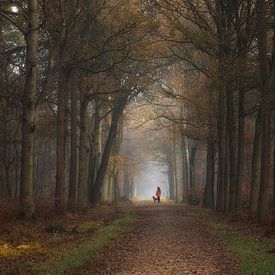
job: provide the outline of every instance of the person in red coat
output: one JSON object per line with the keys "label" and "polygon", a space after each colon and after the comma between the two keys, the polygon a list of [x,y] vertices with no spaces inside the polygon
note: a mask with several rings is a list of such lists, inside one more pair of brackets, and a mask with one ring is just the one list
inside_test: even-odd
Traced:
{"label": "person in red coat", "polygon": [[157,186],[156,195],[158,199],[158,203],[160,203],[161,190],[159,186],[158,188]]}

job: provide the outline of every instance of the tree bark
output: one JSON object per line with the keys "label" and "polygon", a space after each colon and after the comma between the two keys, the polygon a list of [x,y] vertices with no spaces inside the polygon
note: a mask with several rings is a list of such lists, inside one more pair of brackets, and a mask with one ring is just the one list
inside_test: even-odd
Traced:
{"label": "tree bark", "polygon": [[69,180],[68,201],[68,209],[73,211],[76,207],[76,201],[77,195],[76,197],[77,187],[77,136],[78,128],[77,124],[78,118],[77,106],[78,96],[77,97],[78,92],[77,90],[78,88],[76,82],[76,72],[73,72],[73,74],[71,77],[71,86],[70,90],[71,108],[71,144],[70,148],[71,152],[70,161],[70,171]]}
{"label": "tree bark", "polygon": [[224,167],[225,161],[225,146],[226,148],[225,139],[225,127],[224,123],[225,113],[225,104],[224,100],[225,96],[224,81],[223,82],[224,74],[223,76],[224,70],[221,68],[224,66],[220,65],[221,78],[221,85],[219,93],[218,102],[218,113],[217,128],[218,134],[217,132],[218,146],[218,172],[217,195],[216,210],[222,212],[224,212],[224,193],[225,185],[224,187],[225,181],[224,183],[225,175],[225,165]]}
{"label": "tree bark", "polygon": [[65,61],[66,35],[66,25],[64,21],[61,28],[60,35],[58,43],[58,98],[57,121],[57,151],[56,174],[56,179],[55,202],[55,212],[58,214],[64,214],[66,209],[65,204],[65,160],[65,152],[66,126],[66,87],[68,83],[67,81],[69,76],[71,72],[65,68]]}
{"label": "tree bark", "polygon": [[80,137],[79,160],[79,167],[78,190],[78,208],[81,210],[86,210],[88,207],[88,163],[90,147],[89,144],[89,140],[88,113],[88,101],[84,96],[81,103],[80,129]]}
{"label": "tree bark", "polygon": [[130,176],[129,174],[128,167],[127,167],[124,172],[123,188],[124,197],[127,198],[129,198],[130,182]]}
{"label": "tree bark", "polygon": [[[235,209],[239,209],[240,208],[241,198],[241,194],[243,178],[243,174],[245,157],[245,121],[244,100],[244,93],[245,95],[244,88],[240,87],[239,92],[238,121],[239,121],[238,128],[238,148],[237,167],[237,171],[236,188]],[[242,86],[242,85],[243,84],[239,83],[240,86]]]}
{"label": "tree bark", "polygon": [[229,167],[229,199],[228,212],[233,212],[235,208],[236,199],[237,185],[236,187],[237,181],[237,144],[236,129],[234,113],[234,98],[233,93],[231,87],[227,83],[227,126],[229,150],[228,149],[229,158],[229,162],[227,166]]}
{"label": "tree bark", "polygon": [[271,151],[272,145],[272,117],[270,111],[265,111],[265,109],[262,113],[262,152],[261,169],[260,188],[259,192],[258,213],[258,220],[260,223],[267,224],[269,223],[270,205],[272,193],[272,173],[273,175],[272,166],[272,149]]}
{"label": "tree bark", "polygon": [[175,192],[175,196],[176,202],[179,202],[179,184],[178,175],[177,162],[176,139],[176,130],[174,125],[173,128],[173,164],[174,172]]}
{"label": "tree bark", "polygon": [[90,153],[89,166],[89,198],[91,204],[91,202],[93,186],[95,183],[96,176],[101,159],[101,133],[102,135],[101,127],[102,129],[101,124],[102,122],[100,118],[100,109],[98,101],[96,99],[94,107],[95,106],[94,116],[92,122],[92,130],[93,128],[92,135],[92,141]]}
{"label": "tree bark", "polygon": [[250,217],[254,220],[256,220],[258,204],[259,195],[259,191],[261,172],[261,144],[262,144],[261,140],[262,136],[261,125],[261,107],[258,112],[255,124],[255,128],[254,143],[253,148],[252,165],[251,178],[250,199],[250,204],[249,213]]}
{"label": "tree bark", "polygon": [[196,185],[195,185],[196,183],[194,179],[195,162],[197,149],[198,148],[198,144],[197,141],[193,141],[191,148],[190,159],[190,169],[189,173],[190,185],[192,189],[192,190],[196,190]]}
{"label": "tree bark", "polygon": [[60,214],[64,214],[66,210],[65,201],[65,163],[66,129],[67,128],[66,121],[66,91],[69,75],[63,66],[63,60],[60,61],[62,65],[59,71],[58,94],[58,99],[57,122],[57,159],[56,176],[55,205],[55,209],[56,213]]}
{"label": "tree bark", "polygon": [[126,102],[122,99],[119,97],[114,104],[114,109],[112,115],[112,120],[110,129],[108,135],[101,161],[97,174],[96,178],[95,183],[92,188],[91,200],[93,205],[95,205],[100,201],[101,197],[101,189],[107,169],[110,155],[113,146],[114,140],[116,135],[119,122],[120,117],[121,118]]}
{"label": "tree bark", "polygon": [[208,141],[207,148],[207,160],[206,179],[206,183],[203,196],[202,203],[202,207],[205,208],[214,208],[214,179],[215,159],[214,144],[210,141]]}
{"label": "tree bark", "polygon": [[175,188],[174,173],[173,162],[173,158],[170,154],[168,157],[168,175],[169,191],[169,198],[172,200],[176,199],[175,198]]}
{"label": "tree bark", "polygon": [[273,40],[272,58],[271,65],[269,65],[267,41],[267,24],[265,16],[266,16],[266,4],[265,0],[257,0],[257,28],[258,32],[257,34],[258,42],[259,60],[261,81],[262,103],[261,122],[262,120],[262,149],[261,172],[260,186],[258,208],[257,218],[259,223],[266,224],[269,222],[269,218],[270,210],[269,205],[271,200],[272,186],[272,150],[270,150],[272,147],[272,117],[269,105],[268,98],[272,91],[274,79],[275,53],[275,40]]}
{"label": "tree bark", "polygon": [[224,213],[228,214],[229,212],[229,202],[230,184],[230,171],[231,166],[230,159],[231,154],[230,151],[230,147],[229,132],[228,127],[226,127],[225,148],[224,170]]}
{"label": "tree bark", "polygon": [[35,139],[36,124],[35,105],[35,100],[37,85],[37,73],[36,64],[38,45],[38,31],[37,27],[38,17],[38,5],[37,0],[28,0],[28,31],[25,37],[27,43],[26,62],[26,71],[23,95],[23,105],[22,128],[22,148],[21,171],[20,204],[20,216],[27,218],[34,216],[35,212],[35,208],[33,196],[34,181],[33,179],[34,161]]}

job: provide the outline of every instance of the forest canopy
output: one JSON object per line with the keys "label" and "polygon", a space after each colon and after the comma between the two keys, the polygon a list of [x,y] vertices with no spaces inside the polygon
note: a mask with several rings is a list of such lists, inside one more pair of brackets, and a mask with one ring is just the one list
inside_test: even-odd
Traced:
{"label": "forest canopy", "polygon": [[116,203],[121,200],[135,199],[138,183],[147,162],[153,161],[162,167],[167,184],[167,199],[195,204],[227,214],[233,214],[245,209],[251,220],[263,224],[269,224],[275,220],[274,110],[275,104],[275,6],[272,0],[157,0],[153,1],[105,0],[27,0],[0,0],[0,126],[0,199],[19,201],[17,215],[23,218],[35,217],[37,201],[50,200],[56,213],[63,214],[69,211],[85,210],[105,201]]}

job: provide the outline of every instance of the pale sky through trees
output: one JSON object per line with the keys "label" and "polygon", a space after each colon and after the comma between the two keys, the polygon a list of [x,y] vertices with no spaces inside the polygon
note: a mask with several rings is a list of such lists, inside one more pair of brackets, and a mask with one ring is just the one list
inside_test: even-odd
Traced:
{"label": "pale sky through trees", "polygon": [[139,178],[137,183],[135,185],[137,198],[142,200],[145,199],[151,199],[152,196],[155,195],[157,186],[161,188],[162,193],[162,197],[166,197],[170,194],[167,193],[169,189],[168,190],[167,172],[166,174],[167,168],[163,166],[161,166],[156,162],[147,160],[146,163],[145,168],[142,172]]}

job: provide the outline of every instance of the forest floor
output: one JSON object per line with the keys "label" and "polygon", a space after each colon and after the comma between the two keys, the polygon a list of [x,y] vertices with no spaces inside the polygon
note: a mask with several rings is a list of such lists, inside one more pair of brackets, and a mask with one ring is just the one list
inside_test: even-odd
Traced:
{"label": "forest floor", "polygon": [[62,218],[58,217],[46,218],[27,222],[14,219],[4,223],[0,223],[0,274],[164,274],[275,274],[275,241],[274,236],[265,236],[265,232],[254,225],[242,222],[233,222],[223,216],[218,218],[216,213],[195,207],[172,203],[164,203],[143,202],[134,205],[130,204],[122,204],[119,208],[105,207],[94,208],[85,213],[68,214]]}
{"label": "forest floor", "polygon": [[210,229],[208,221],[186,206],[171,204],[161,204],[139,206],[135,210],[142,219],[133,225],[127,234],[115,241],[85,265],[77,272],[80,274],[239,274],[239,266],[230,253],[224,250],[221,242],[217,240],[217,236]]}

